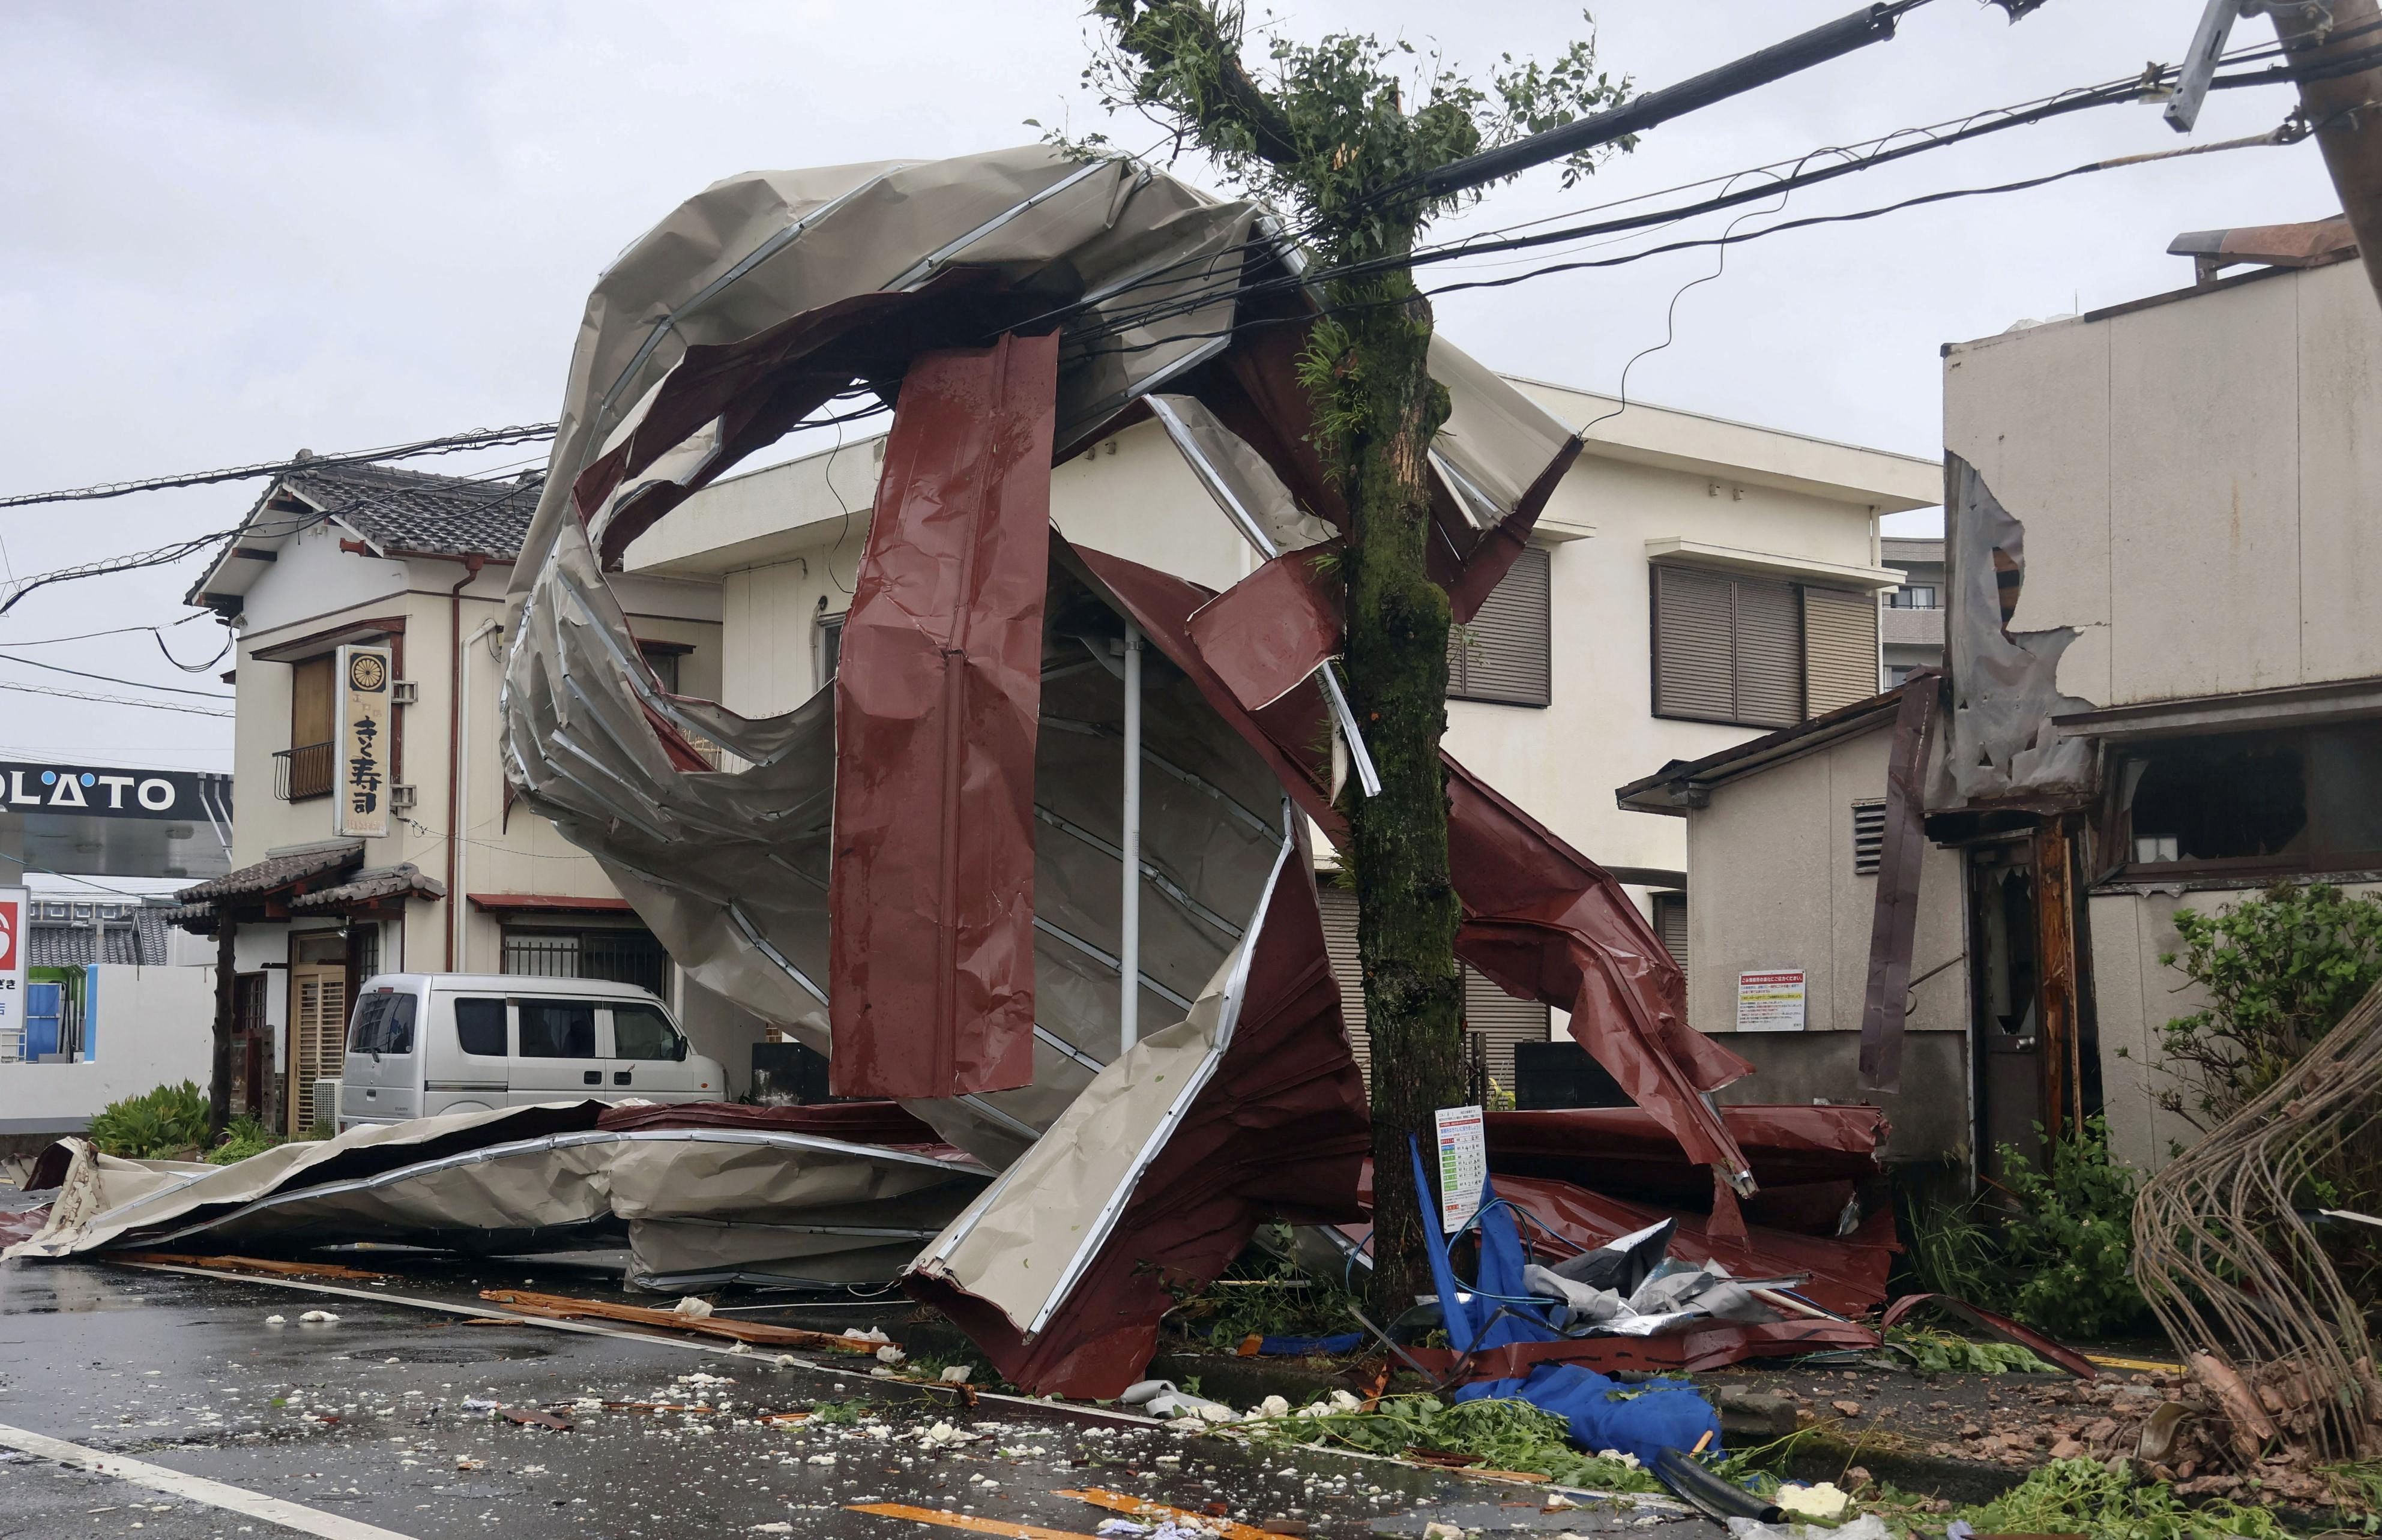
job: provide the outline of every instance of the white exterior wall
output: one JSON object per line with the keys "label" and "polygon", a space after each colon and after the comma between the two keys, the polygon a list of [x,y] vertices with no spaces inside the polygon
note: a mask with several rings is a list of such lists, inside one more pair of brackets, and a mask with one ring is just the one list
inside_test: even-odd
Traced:
{"label": "white exterior wall", "polygon": [[211,1072],[214,969],[210,967],[100,965],[96,970],[86,1008],[88,1059],[66,1064],[9,1064],[0,1070],[0,1133],[77,1131],[109,1103],[166,1084],[190,1081],[205,1090]]}
{"label": "white exterior wall", "polygon": [[2025,526],[2026,577],[2013,629],[2075,628],[2079,634],[2061,660],[2057,683],[2066,693],[2108,706],[2382,675],[2382,315],[2355,261],[2269,276],[2098,319],[2069,320],[1951,347],[1945,361],[1946,446],[1975,466],[2004,507]]}

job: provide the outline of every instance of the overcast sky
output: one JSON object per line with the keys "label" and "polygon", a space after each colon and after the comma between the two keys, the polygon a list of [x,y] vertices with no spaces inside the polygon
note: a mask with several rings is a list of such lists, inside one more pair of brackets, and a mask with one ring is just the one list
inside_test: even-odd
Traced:
{"label": "overcast sky", "polygon": [[[33,490],[376,444],[554,415],[579,313],[597,269],[669,207],[717,177],[743,169],[954,154],[1034,139],[1023,119],[1101,126],[1077,87],[1086,27],[1076,0],[806,0],[410,4],[16,0],[0,19],[0,491]],[[1938,345],[2185,285],[2190,266],[2163,250],[2179,230],[2317,218],[2339,208],[2313,145],[2194,158],[1760,240],[1731,251],[1724,275],[1678,295],[1676,341],[1635,366],[1634,397],[1931,457],[1940,450]],[[2016,27],[1978,0],[1938,0],[1907,18],[1901,37],[1657,131],[1569,193],[1547,172],[1500,190],[1463,225],[1500,225],[1644,193],[2119,76],[2182,53],[2199,0],[2055,0]],[[1672,296],[1716,265],[1709,250],[1444,298],[1441,324],[1496,369],[1612,392],[1631,355],[1664,340]],[[2181,144],[2150,106],[2124,105],[2002,135],[1799,194],[1786,216],[1857,208]],[[1595,12],[1605,62],[1644,89],[1672,81],[1850,9],[1850,0],[1609,0]],[[1577,3],[1309,0],[1279,7],[1295,36],[1354,27],[1403,35],[1465,66],[1558,52],[1584,28]],[[21,576],[231,526],[255,494],[250,485],[0,513],[6,570]],[[228,768],[229,722],[0,691],[0,752]],[[177,618],[196,565],[47,588],[0,618],[0,646]],[[219,689],[168,666],[144,634],[30,649],[26,656],[136,679]],[[2265,130],[2289,111],[2285,90],[2220,92],[2195,137],[2212,141]],[[166,633],[185,662],[210,657],[224,634],[203,617]],[[0,682],[79,683],[0,659]],[[1137,120],[1114,128],[1129,146],[1156,137]],[[2236,42],[2271,41],[2256,21]]]}

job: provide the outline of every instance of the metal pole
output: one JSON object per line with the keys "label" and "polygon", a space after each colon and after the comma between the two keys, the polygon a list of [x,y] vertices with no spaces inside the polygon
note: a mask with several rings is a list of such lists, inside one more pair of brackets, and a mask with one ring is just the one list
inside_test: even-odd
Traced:
{"label": "metal pole", "polygon": [[1142,697],[1143,635],[1135,624],[1127,620],[1123,644],[1123,764],[1122,830],[1121,834],[1120,1055],[1132,1048],[1137,1040],[1140,867]]}

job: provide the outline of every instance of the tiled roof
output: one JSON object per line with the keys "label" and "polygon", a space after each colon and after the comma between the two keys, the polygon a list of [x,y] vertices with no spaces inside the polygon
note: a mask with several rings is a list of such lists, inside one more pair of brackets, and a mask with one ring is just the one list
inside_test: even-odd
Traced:
{"label": "tiled roof", "polygon": [[400,897],[444,898],[446,890],[443,883],[422,874],[411,862],[396,866],[359,871],[339,886],[314,890],[291,900],[289,907],[293,914],[341,911],[351,905]]}
{"label": "tiled roof", "polygon": [[118,918],[55,923],[35,919],[28,927],[27,962],[33,967],[70,967],[93,963],[165,965],[168,953],[167,917],[171,911],[160,906],[143,906]]}
{"label": "tiled roof", "polygon": [[1886,565],[1911,564],[1942,564],[1945,559],[1945,541],[1939,538],[1897,537],[1887,536],[1881,541],[1883,559]]}
{"label": "tiled roof", "polygon": [[539,498],[544,473],[534,473],[524,480],[492,481],[443,475],[375,465],[345,465],[284,473],[276,484],[333,515],[384,550],[459,556],[475,555],[510,560],[520,553]]}
{"label": "tiled roof", "polygon": [[176,897],[184,907],[269,892],[310,877],[340,873],[360,863],[364,850],[362,839],[325,842],[288,851],[178,891]]}

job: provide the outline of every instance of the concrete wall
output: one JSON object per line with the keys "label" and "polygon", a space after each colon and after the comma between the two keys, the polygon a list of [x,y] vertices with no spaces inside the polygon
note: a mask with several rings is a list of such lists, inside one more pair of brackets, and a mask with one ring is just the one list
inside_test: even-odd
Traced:
{"label": "concrete wall", "polygon": [[87,1059],[70,1064],[0,1064],[0,1135],[79,1131],[104,1106],[119,1099],[187,1080],[205,1089],[211,1069],[214,968],[100,965],[86,1007]]}
{"label": "concrete wall", "polygon": [[1945,362],[1946,446],[1975,465],[2004,507],[2025,526],[2026,575],[2014,629],[2078,630],[2059,666],[2059,690],[2104,706],[2382,675],[2382,626],[2346,623],[2382,606],[2382,315],[2355,261],[2312,270],[2281,272],[2095,319],[2079,318],[1950,347]]}
{"label": "concrete wall", "polygon": [[[2194,1143],[2201,1131],[2188,1118],[2160,1106],[2161,1098],[2185,1085],[2162,1069],[2158,1032],[2167,1021],[2203,1008],[2205,995],[2159,959],[2182,950],[2173,917],[2179,908],[2214,913],[2254,894],[2254,890],[2096,894],[2088,902],[2104,1096],[2115,1156],[2147,1172],[2167,1164],[2176,1146]],[[2382,883],[2341,884],[2351,896],[2382,894]]]}
{"label": "concrete wall", "polygon": [[[1709,806],[1688,813],[1689,1021],[1756,1064],[1761,1072],[1724,1093],[1722,1099],[1742,1101],[1875,1101],[1886,1106],[1897,1129],[1888,1154],[1908,1159],[1964,1154],[1969,1143],[1968,973],[1957,959],[1964,949],[1964,889],[1960,854],[1930,845],[1923,855],[1911,975],[1916,980],[1900,1095],[1859,1090],[1855,1076],[1877,878],[1854,873],[1853,803],[1885,799],[1891,731],[1884,727],[1715,787]],[[1736,1000],[1740,972],[1798,967],[1807,973],[1806,1030],[1801,1033],[1736,1032]]]}

